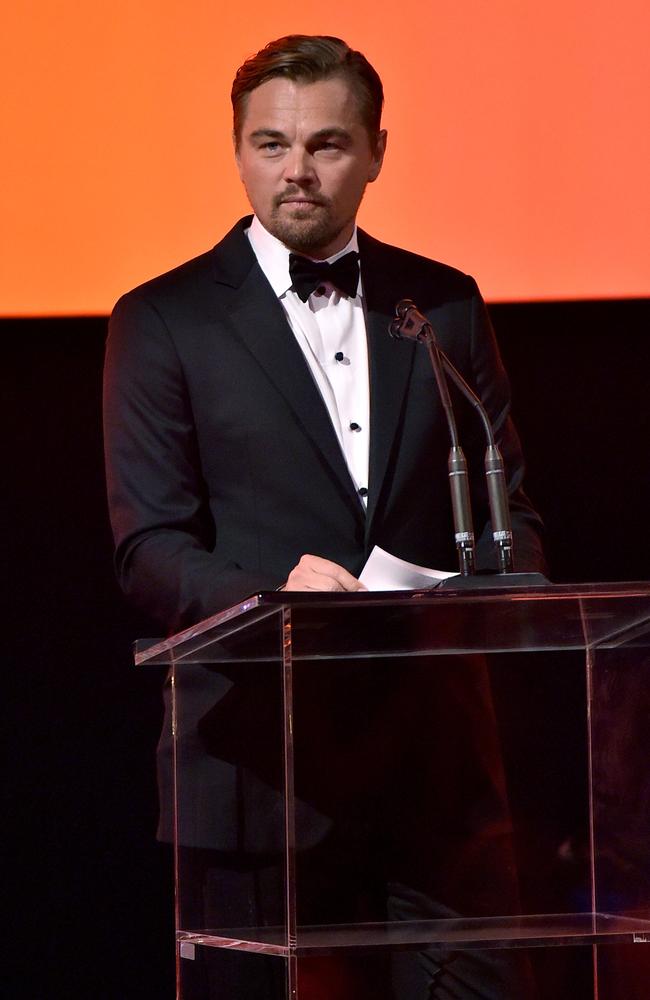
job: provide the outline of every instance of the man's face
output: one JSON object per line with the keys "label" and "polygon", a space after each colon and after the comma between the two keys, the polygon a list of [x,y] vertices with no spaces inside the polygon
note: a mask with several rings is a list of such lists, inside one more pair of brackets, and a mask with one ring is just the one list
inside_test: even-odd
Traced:
{"label": "man's face", "polygon": [[387,135],[383,130],[374,149],[362,120],[356,95],[346,80],[337,77],[313,83],[299,83],[279,77],[265,82],[249,94],[236,155],[239,172],[253,210],[266,229],[292,250],[323,260],[343,248],[351,236],[357,211],[367,183],[375,180],[380,173]]}

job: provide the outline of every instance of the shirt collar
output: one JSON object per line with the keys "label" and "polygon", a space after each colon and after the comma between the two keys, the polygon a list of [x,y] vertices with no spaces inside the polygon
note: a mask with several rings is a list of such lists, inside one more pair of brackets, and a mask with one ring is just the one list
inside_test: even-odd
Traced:
{"label": "shirt collar", "polygon": [[[282,297],[291,287],[292,281],[289,274],[289,258],[290,250],[279,240],[267,231],[255,215],[247,232],[248,238],[260,266],[278,298]],[[332,263],[347,253],[353,251],[358,252],[357,226],[355,225],[352,235],[348,243],[343,249],[326,259],[326,263]],[[361,294],[361,282],[359,282],[357,295]]]}

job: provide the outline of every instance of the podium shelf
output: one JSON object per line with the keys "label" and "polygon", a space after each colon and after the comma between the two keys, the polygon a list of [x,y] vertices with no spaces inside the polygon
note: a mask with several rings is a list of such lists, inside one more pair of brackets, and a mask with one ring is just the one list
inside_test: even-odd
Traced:
{"label": "podium shelf", "polygon": [[545,914],[510,917],[473,918],[325,926],[310,926],[298,928],[294,945],[287,943],[286,928],[276,927],[177,931],[177,941],[197,945],[288,957],[301,957],[338,952],[356,952],[378,949],[420,949],[431,946],[441,946],[464,950],[479,949],[590,945],[606,943],[650,943],[650,919],[606,913],[584,912],[569,914]]}

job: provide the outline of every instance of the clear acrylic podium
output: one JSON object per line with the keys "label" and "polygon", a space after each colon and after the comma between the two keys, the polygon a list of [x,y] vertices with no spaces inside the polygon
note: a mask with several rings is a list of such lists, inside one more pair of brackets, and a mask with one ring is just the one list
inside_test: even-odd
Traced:
{"label": "clear acrylic podium", "polygon": [[175,839],[179,996],[186,1000],[210,997],[315,1000],[417,1000],[429,997],[484,997],[490,1000],[643,1000],[650,997],[650,707],[650,583],[386,594],[306,595],[260,594],[167,640],[137,644],[137,664],[169,664],[167,725],[159,750],[163,839]]}

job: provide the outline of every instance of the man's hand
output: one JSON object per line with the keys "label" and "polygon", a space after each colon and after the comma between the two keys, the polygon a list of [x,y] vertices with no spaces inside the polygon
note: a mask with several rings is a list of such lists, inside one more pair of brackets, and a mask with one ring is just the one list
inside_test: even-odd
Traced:
{"label": "man's hand", "polygon": [[287,591],[353,592],[368,590],[365,586],[341,566],[329,560],[314,555],[304,554],[291,572],[282,590]]}

